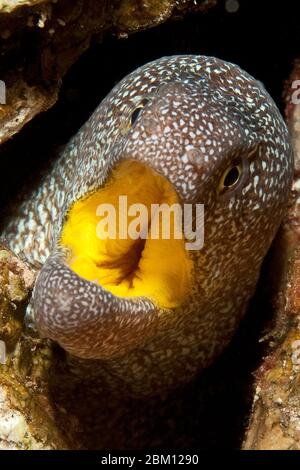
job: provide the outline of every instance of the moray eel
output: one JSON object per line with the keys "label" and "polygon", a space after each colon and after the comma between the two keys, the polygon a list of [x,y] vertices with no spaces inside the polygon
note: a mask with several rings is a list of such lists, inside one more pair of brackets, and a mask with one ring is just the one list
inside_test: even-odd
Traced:
{"label": "moray eel", "polygon": [[[117,84],[65,148],[59,158],[31,195],[22,203],[2,234],[13,251],[22,256],[39,272],[32,298],[35,322],[40,335],[56,341],[71,355],[86,360],[97,360],[97,369],[102,369],[118,387],[125,384],[129,391],[144,393],[169,389],[192,378],[196,372],[208,366],[230,340],[254,292],[262,262],[281,222],[287,205],[293,172],[293,155],[289,135],[279,111],[262,84],[235,65],[211,57],[188,55],[165,57],[138,68]],[[119,195],[126,195],[131,203],[143,203],[147,207],[154,203],[205,204],[205,240],[201,250],[186,250],[183,240],[174,239],[100,240],[96,237],[97,208],[100,203],[116,203]]]}

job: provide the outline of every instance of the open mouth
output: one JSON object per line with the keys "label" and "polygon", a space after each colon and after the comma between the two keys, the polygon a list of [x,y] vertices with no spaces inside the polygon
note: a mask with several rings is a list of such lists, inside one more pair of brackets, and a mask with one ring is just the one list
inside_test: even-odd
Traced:
{"label": "open mouth", "polygon": [[[163,204],[165,208],[170,208],[174,204],[179,206],[179,199],[170,182],[150,168],[137,161],[126,160],[116,167],[105,186],[93,193],[75,202],[69,211],[62,231],[61,244],[70,248],[68,264],[72,270],[85,279],[95,282],[115,295],[122,297],[146,297],[162,308],[172,308],[180,306],[189,293],[192,264],[184,245],[180,221],[173,211],[165,213],[157,209]],[[164,214],[169,216],[169,225],[166,230]]]}

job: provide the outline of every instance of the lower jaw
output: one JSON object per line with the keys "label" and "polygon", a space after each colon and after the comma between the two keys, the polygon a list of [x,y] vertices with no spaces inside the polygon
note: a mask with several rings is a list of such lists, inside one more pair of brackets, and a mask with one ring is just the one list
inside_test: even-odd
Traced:
{"label": "lower jaw", "polygon": [[[83,278],[97,283],[116,296],[128,298],[145,297],[161,308],[171,308],[178,307],[185,299],[189,291],[192,263],[185,248],[183,239],[176,239],[171,228],[169,239],[163,239],[160,229],[158,239],[151,238],[151,217],[148,217],[145,228],[148,238],[134,240],[129,237],[125,239],[120,238],[121,225],[120,221],[124,215],[120,206],[120,197],[127,196],[127,209],[134,204],[141,204],[148,209],[148,215],[151,214],[151,205],[164,203],[168,205],[179,203],[178,197],[171,184],[163,177],[139,162],[127,160],[118,165],[104,187],[74,203],[67,216],[60,241],[62,245],[70,248],[71,255],[67,263],[73,271]],[[115,208],[116,216],[116,238],[101,239],[98,231],[100,219],[97,215],[97,208],[102,204],[110,204]],[[128,216],[128,227],[134,222],[135,216]]]}

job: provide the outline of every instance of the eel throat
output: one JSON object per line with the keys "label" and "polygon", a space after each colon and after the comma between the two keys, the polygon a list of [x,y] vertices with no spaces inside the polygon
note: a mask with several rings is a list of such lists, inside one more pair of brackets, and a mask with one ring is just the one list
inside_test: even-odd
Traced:
{"label": "eel throat", "polygon": [[179,199],[170,182],[147,166],[135,161],[127,160],[119,164],[104,187],[89,195],[75,202],[69,211],[62,231],[61,244],[70,248],[69,267],[81,277],[97,283],[115,295],[122,297],[146,297],[162,308],[172,308],[180,306],[188,294],[191,283],[192,262],[185,249],[181,223],[182,217]]}

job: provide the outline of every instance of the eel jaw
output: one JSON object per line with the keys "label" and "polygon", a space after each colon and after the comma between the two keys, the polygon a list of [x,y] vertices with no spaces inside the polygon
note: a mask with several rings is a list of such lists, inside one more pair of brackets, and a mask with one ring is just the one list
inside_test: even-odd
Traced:
{"label": "eel jaw", "polygon": [[36,326],[41,336],[49,338],[59,343],[66,351],[75,356],[88,359],[103,359],[121,355],[144,341],[155,333],[158,323],[160,310],[149,300],[142,298],[121,298],[115,296],[100,286],[79,276],[66,265],[66,249],[59,249],[48,258],[38,276],[33,295],[33,304]]}
{"label": "eel jaw", "polygon": [[[33,298],[33,306],[37,327],[41,335],[55,340],[66,350],[76,356],[87,358],[109,358],[126,353],[137,346],[141,346],[172,318],[175,309],[184,303],[189,294],[191,282],[192,262],[186,251],[183,236],[179,239],[175,236],[175,216],[171,216],[170,224],[171,228],[170,236],[166,238],[162,235],[161,217],[155,220],[151,211],[152,205],[162,204],[169,207],[175,203],[180,206],[178,197],[170,182],[147,166],[139,162],[125,160],[119,164],[103,187],[76,201],[68,211],[59,240],[58,249],[49,257],[41,270],[37,280]],[[148,219],[143,224],[147,229],[148,237],[144,239],[125,237],[102,238],[96,229],[99,221],[98,212],[99,204],[111,203],[120,213],[124,213],[117,203],[117,199],[124,194],[128,197],[128,205],[142,204],[147,209]],[[158,238],[152,238],[153,226],[159,230]]]}

